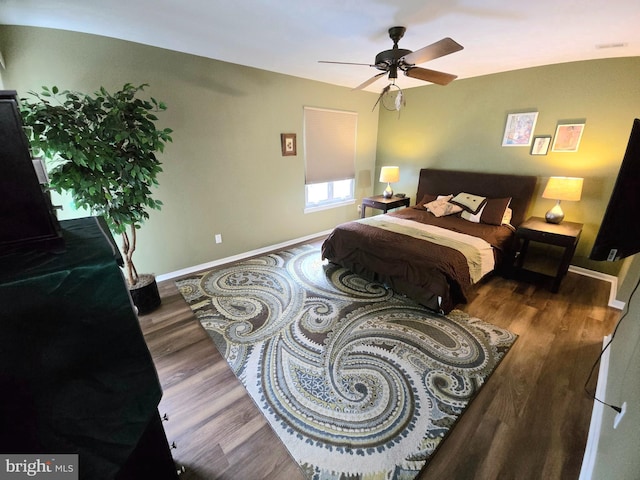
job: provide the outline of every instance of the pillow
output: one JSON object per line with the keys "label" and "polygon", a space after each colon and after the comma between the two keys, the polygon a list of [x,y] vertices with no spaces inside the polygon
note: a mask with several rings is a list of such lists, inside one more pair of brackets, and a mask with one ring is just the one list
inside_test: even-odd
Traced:
{"label": "pillow", "polygon": [[425,205],[430,202],[437,199],[437,195],[428,194],[424,194],[423,198],[418,202],[416,203],[415,208],[422,210],[426,210],[426,206]]}
{"label": "pillow", "polygon": [[512,219],[512,215],[513,213],[511,208],[506,208],[502,221],[502,224],[505,225],[510,225]]}
{"label": "pillow", "polygon": [[437,199],[424,205],[434,216],[439,217],[450,215],[457,213],[462,211],[462,207],[453,204],[448,201],[452,198],[452,194],[447,196],[441,196]]}
{"label": "pillow", "polygon": [[448,196],[446,195],[424,194],[423,197],[420,202],[416,203],[415,208],[423,210],[428,210],[427,208],[427,204],[435,200],[440,199],[447,197],[447,199],[453,198],[453,194]]}
{"label": "pillow", "polygon": [[507,209],[511,215],[512,212],[508,207],[512,197],[507,198],[491,199],[486,199],[485,203],[475,215],[466,211],[462,212],[461,217],[469,221],[476,223],[482,223],[494,225],[501,225],[507,223],[512,219],[510,214],[506,222],[504,221],[507,215]]}
{"label": "pillow", "polygon": [[481,222],[484,223],[494,225],[501,225],[504,223],[510,223],[502,221],[509,206],[511,201],[511,197],[507,198],[489,199],[488,198],[481,215]]}
{"label": "pillow", "polygon": [[477,214],[485,203],[486,201],[486,197],[479,196],[463,192],[461,192],[449,201],[461,207],[465,210],[473,214]]}
{"label": "pillow", "polygon": [[481,219],[482,213],[486,205],[483,205],[479,212],[475,215],[467,211],[462,211],[461,215],[459,216],[464,219],[474,223],[480,223]]}

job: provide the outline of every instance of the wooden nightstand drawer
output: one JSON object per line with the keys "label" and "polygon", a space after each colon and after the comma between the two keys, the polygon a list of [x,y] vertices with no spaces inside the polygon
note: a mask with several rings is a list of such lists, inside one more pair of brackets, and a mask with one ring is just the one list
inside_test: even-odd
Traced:
{"label": "wooden nightstand drawer", "polygon": [[387,204],[371,199],[363,199],[363,204],[367,205],[368,207],[377,209],[382,210],[386,210],[384,209],[388,208]]}
{"label": "wooden nightstand drawer", "polygon": [[522,238],[527,238],[532,241],[536,241],[548,244],[563,246],[569,246],[577,243],[580,233],[580,231],[573,235],[569,235],[558,232],[541,231],[524,228],[518,228],[518,236]]}

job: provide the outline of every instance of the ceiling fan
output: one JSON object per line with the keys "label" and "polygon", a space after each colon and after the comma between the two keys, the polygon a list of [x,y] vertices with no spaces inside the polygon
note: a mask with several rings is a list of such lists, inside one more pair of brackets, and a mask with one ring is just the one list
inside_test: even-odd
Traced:
{"label": "ceiling fan", "polygon": [[374,64],[370,64],[346,62],[320,61],[320,63],[325,63],[355,65],[367,65],[382,71],[353,89],[356,90],[365,88],[387,73],[390,81],[394,82],[398,75],[398,70],[403,71],[407,76],[440,85],[446,85],[458,77],[455,75],[419,67],[415,65],[462,50],[462,46],[450,38],[446,38],[413,52],[410,50],[398,48],[398,42],[404,35],[406,28],[401,26],[389,28],[389,35],[394,44],[392,49],[383,51],[376,55]]}

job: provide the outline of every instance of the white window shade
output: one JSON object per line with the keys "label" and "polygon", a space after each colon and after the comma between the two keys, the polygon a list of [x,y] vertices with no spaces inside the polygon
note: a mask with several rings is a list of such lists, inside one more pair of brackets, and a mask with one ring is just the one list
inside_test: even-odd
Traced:
{"label": "white window shade", "polygon": [[357,121],[357,113],[305,107],[304,112],[304,144],[305,166],[305,184],[309,185],[355,178],[355,164]]}

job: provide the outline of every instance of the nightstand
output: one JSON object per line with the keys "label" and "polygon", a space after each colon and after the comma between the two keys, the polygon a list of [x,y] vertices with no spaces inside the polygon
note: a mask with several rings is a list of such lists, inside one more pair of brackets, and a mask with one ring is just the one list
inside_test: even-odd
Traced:
{"label": "nightstand", "polygon": [[366,207],[382,210],[385,214],[388,210],[402,207],[409,207],[410,203],[410,197],[402,197],[402,198],[394,196],[390,198],[385,198],[381,195],[377,195],[379,196],[367,197],[362,200],[361,211],[361,218],[365,218],[365,213]]}
{"label": "nightstand", "polygon": [[522,270],[523,263],[530,243],[532,241],[555,246],[562,247],[564,251],[551,286],[551,292],[557,293],[561,282],[568,270],[570,262],[573,256],[581,234],[583,224],[565,221],[560,224],[553,224],[546,222],[544,218],[538,217],[531,217],[521,224],[516,231],[516,238],[522,241],[522,245],[516,260],[515,265],[517,270]]}

